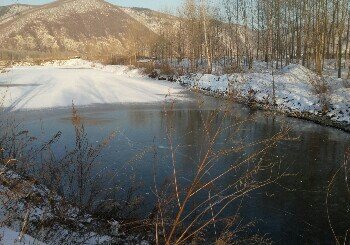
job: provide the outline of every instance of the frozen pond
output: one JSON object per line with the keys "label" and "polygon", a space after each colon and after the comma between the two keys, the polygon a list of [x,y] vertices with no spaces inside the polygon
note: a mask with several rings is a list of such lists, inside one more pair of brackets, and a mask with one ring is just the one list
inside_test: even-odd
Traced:
{"label": "frozen pond", "polygon": [[[241,105],[234,104],[230,106],[230,116],[224,119],[226,124],[232,124],[236,122],[249,119],[240,130],[231,135],[231,141],[227,142],[228,134],[218,138],[217,146],[231,144],[238,142],[255,142],[269,137],[280,130],[282,124],[291,127],[291,135],[297,139],[280,143],[265,157],[264,161],[278,162],[294,175],[282,179],[278,184],[273,184],[257,191],[244,200],[241,216],[247,221],[255,219],[259,221],[256,229],[271,236],[274,241],[282,243],[310,243],[314,244],[332,242],[332,235],[327,221],[325,201],[328,181],[343,163],[345,150],[350,144],[350,134],[331,128],[320,126],[310,122],[265,113],[261,111],[254,111]],[[95,171],[104,175],[104,188],[112,187],[118,183],[127,188],[131,175],[135,174],[137,181],[142,184],[139,191],[146,196],[144,212],[149,212],[155,200],[151,190],[154,184],[154,151],[147,151],[149,147],[156,146],[159,162],[157,166],[157,181],[161,182],[172,173],[170,154],[165,132],[166,126],[164,111],[164,103],[160,102],[155,104],[120,104],[83,108],[78,109],[86,128],[90,142],[99,142],[114,131],[118,132],[116,137],[103,151],[98,160],[99,164]],[[187,146],[180,150],[177,159],[177,166],[179,174],[183,179],[190,178],[196,167],[194,159],[198,155],[204,139],[200,129],[204,126],[201,119],[217,108],[223,101],[212,98],[204,97],[204,102],[199,109],[195,99],[191,102],[177,102],[172,111],[175,132],[173,137],[175,145]],[[24,122],[24,126],[31,134],[43,139],[62,130],[61,144],[56,145],[55,150],[58,154],[64,151],[64,146],[74,146],[74,129],[71,123],[71,109],[59,109],[15,113]],[[344,186],[340,181],[335,184],[335,191],[330,200],[330,210],[336,231],[340,234],[344,234],[350,223],[349,204]],[[237,154],[220,160],[224,166],[227,162],[234,162],[241,156]],[[237,211],[228,209],[227,214]],[[219,122],[219,116],[214,122]],[[231,180],[224,178],[223,182]]]}

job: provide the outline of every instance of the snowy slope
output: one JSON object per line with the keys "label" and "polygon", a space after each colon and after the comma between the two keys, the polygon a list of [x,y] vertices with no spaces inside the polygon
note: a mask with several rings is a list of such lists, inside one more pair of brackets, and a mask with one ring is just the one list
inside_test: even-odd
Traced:
{"label": "snowy slope", "polygon": [[34,6],[21,4],[13,4],[15,5],[4,6],[0,6],[0,24],[4,23],[11,20],[15,18],[23,12],[30,9],[34,8]]}
{"label": "snowy slope", "polygon": [[14,50],[21,50],[47,52],[53,51],[74,53],[78,52],[84,54],[89,53],[89,55],[100,55],[106,53],[123,54],[130,44],[129,33],[136,33],[140,39],[155,35],[155,34],[145,26],[124,12],[122,9],[103,0],[59,0],[35,7],[15,14],[5,19],[0,18],[0,45],[3,49]]}
{"label": "snowy slope", "polygon": [[136,20],[141,23],[154,32],[158,34],[161,34],[163,30],[164,26],[170,25],[174,25],[179,26],[180,23],[179,18],[176,17],[168,14],[162,13],[148,9],[140,8],[128,8],[124,7],[122,8],[121,8],[124,12]]}
{"label": "snowy slope", "polygon": [[20,66],[12,68],[6,73],[0,75],[0,95],[4,98],[3,105],[11,110],[51,108],[60,107],[70,107],[73,101],[76,106],[86,106],[96,104],[127,103],[146,103],[161,102],[168,98],[183,99],[180,94],[183,89],[180,85],[169,83],[165,81],[155,81],[141,76],[136,69],[131,71],[125,66],[105,66],[79,60],[71,60],[66,62],[56,62],[42,66]]}
{"label": "snowy slope", "polygon": [[[70,205],[66,200],[31,178],[26,178],[16,173],[5,166],[0,165],[0,236],[0,245],[9,245],[20,244],[32,245],[36,244],[40,245],[45,243],[50,244],[84,244],[88,245],[103,244],[140,244],[139,239],[131,235],[127,235],[120,231],[120,224],[113,219],[109,220],[99,219],[79,209],[78,207]],[[27,228],[20,241],[19,231],[21,231],[24,223],[24,217],[27,217]],[[142,244],[149,244],[145,242]]]}

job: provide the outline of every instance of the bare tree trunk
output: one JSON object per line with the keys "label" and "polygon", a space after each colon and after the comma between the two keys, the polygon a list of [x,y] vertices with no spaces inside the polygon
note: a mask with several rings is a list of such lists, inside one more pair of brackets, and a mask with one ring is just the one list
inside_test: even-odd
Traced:
{"label": "bare tree trunk", "polygon": [[205,40],[205,47],[207,62],[207,71],[210,75],[212,72],[212,62],[211,58],[209,45],[208,38],[207,20],[207,11],[206,0],[201,0],[201,6],[203,18],[203,28]]}

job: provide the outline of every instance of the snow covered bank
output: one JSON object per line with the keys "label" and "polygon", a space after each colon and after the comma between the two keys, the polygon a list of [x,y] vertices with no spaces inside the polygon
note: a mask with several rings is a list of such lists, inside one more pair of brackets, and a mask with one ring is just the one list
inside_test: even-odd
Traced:
{"label": "snow covered bank", "polygon": [[184,99],[181,93],[184,90],[178,85],[169,83],[165,81],[155,81],[151,79],[143,77],[137,69],[131,70],[124,66],[107,66],[77,59],[66,61],[58,61],[44,64],[43,66],[16,66],[8,70],[7,73],[0,74],[0,94],[3,101],[0,100],[0,105],[9,108],[10,110],[33,109],[64,107],[70,107],[73,101],[77,106],[86,106],[96,104],[127,103],[146,103],[163,102],[165,98],[172,99]]}
{"label": "snow covered bank", "polygon": [[[319,78],[312,72],[306,68],[300,65],[290,65],[273,75],[267,72],[260,72],[244,73],[218,76],[212,75],[195,74],[179,77],[178,82],[184,85],[213,93],[224,95],[230,94],[248,103],[253,102],[263,107],[271,108],[274,103],[277,110],[290,114],[297,113],[302,113],[325,118],[346,125],[350,125],[350,88],[345,87],[342,80],[336,79],[329,77],[325,78],[323,85]],[[324,86],[329,89],[325,92],[316,92],[318,86]],[[275,84],[275,98],[273,95],[273,84]]]}
{"label": "snow covered bank", "polygon": [[[85,244],[149,244],[136,236],[127,235],[120,231],[120,226],[117,221],[100,219],[96,218],[74,206],[70,205],[67,201],[44,186],[37,183],[35,179],[22,177],[4,165],[0,165],[0,244]],[[20,234],[22,230],[26,234]]]}

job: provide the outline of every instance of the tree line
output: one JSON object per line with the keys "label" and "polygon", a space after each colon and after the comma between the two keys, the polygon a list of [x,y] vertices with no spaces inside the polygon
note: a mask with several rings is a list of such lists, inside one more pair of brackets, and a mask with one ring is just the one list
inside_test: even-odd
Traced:
{"label": "tree line", "polygon": [[349,45],[350,27],[350,0],[221,0],[215,3],[204,0],[184,0],[182,5],[177,12],[177,21],[162,24],[158,38],[154,39],[147,45],[142,45],[142,52],[154,56],[164,64],[180,65],[186,63],[189,71],[197,71],[202,68],[209,73],[215,72],[218,66],[228,71],[240,71],[244,68],[252,68],[254,60],[264,61],[268,67],[280,68],[291,63],[298,63],[316,71],[321,76],[327,60],[333,60],[334,67],[338,69],[338,76],[340,77],[350,55]]}

